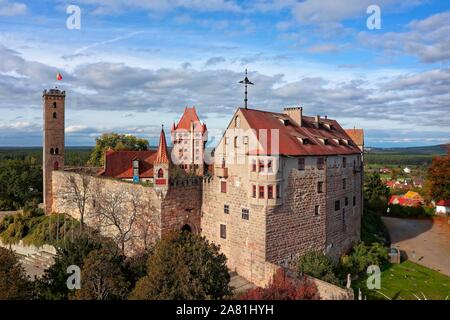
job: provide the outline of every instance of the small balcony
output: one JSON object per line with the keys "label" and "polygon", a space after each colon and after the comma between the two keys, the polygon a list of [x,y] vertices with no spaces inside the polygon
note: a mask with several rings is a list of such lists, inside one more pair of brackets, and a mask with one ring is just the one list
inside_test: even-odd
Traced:
{"label": "small balcony", "polygon": [[228,176],[228,168],[224,167],[215,167],[215,175],[221,178],[227,178]]}

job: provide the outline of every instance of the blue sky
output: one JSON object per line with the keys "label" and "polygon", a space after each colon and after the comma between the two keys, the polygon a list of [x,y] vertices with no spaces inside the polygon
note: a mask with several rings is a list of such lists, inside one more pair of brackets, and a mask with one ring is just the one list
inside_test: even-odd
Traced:
{"label": "blue sky", "polygon": [[[236,1],[228,0],[128,0],[39,1],[0,0],[0,146],[38,146],[42,140],[41,90],[56,86],[55,75],[60,71],[64,80],[56,84],[67,91],[66,145],[92,145],[100,133],[113,131],[138,135],[156,143],[161,124],[170,125],[179,118],[185,106],[195,106],[213,135],[224,129],[236,107],[243,105],[243,89],[238,83],[246,67],[254,84],[249,93],[249,107],[280,112],[284,106],[301,105],[307,115],[321,114],[336,119],[345,127],[361,127],[365,129],[367,146],[413,146],[445,143],[450,140],[450,36],[450,4],[446,1],[416,0],[409,1],[393,0],[376,1],[360,0],[317,1],[273,0]],[[67,8],[71,3],[81,8],[81,30],[71,30],[66,28]],[[367,29],[367,6],[377,4],[381,11],[381,30]]]}

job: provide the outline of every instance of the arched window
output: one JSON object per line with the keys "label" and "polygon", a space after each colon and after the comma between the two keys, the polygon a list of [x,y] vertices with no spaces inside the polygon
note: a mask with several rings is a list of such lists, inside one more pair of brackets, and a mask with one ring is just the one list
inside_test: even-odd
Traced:
{"label": "arched window", "polygon": [[59,148],[55,148],[55,154],[58,155],[59,153]]}
{"label": "arched window", "polygon": [[59,170],[59,165],[58,161],[55,161],[54,164],[54,168],[52,169],[56,170]]}
{"label": "arched window", "polygon": [[239,116],[236,116],[235,121],[235,126],[236,128],[240,128],[240,120]]}
{"label": "arched window", "polygon": [[161,167],[158,171],[157,176],[159,178],[163,178],[164,174],[164,171]]}
{"label": "arched window", "polygon": [[56,108],[57,106],[56,102],[53,102],[53,108]]}
{"label": "arched window", "polygon": [[56,119],[57,117],[57,116],[56,112],[53,112],[53,118]]}
{"label": "arched window", "polygon": [[50,154],[53,155],[54,153],[54,149],[52,148],[50,148]]}
{"label": "arched window", "polygon": [[238,146],[238,136],[235,136],[234,139],[234,147],[237,148]]}

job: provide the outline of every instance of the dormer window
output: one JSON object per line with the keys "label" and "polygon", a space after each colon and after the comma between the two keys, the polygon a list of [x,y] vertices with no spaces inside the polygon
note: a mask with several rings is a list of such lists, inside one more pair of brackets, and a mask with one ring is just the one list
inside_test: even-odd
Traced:
{"label": "dormer window", "polygon": [[289,123],[289,119],[283,118],[278,119],[281,121],[284,126],[287,126]]}
{"label": "dormer window", "polygon": [[318,139],[325,145],[328,145],[329,143],[328,139],[326,138],[319,137]]}
{"label": "dormer window", "polygon": [[307,138],[303,138],[297,137],[298,140],[301,144],[306,145],[310,143],[309,139]]}

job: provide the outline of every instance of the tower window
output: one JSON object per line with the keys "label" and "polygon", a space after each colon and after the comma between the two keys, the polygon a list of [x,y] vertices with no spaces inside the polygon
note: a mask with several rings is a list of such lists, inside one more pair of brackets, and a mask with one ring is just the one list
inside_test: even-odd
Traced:
{"label": "tower window", "polygon": [[259,186],[259,198],[264,198],[264,192],[265,194],[264,188],[266,187],[262,186]]}
{"label": "tower window", "polygon": [[273,187],[274,186],[270,185],[268,187],[268,197],[269,199],[273,199]]}
{"label": "tower window", "polygon": [[318,216],[320,211],[320,207],[321,206],[317,205],[315,207],[315,215]]}
{"label": "tower window", "polygon": [[230,213],[230,209],[228,204],[224,204],[224,212],[225,214],[229,214]]}
{"label": "tower window", "polygon": [[164,171],[161,167],[158,171],[157,176],[159,178],[163,178],[164,174]]}
{"label": "tower window", "polygon": [[245,208],[242,208],[242,219],[249,220],[249,209]]}
{"label": "tower window", "polygon": [[53,118],[56,119],[57,117],[57,116],[56,112],[53,112]]}
{"label": "tower window", "polygon": [[227,186],[226,181],[221,181],[220,187],[221,191],[221,193],[226,193],[227,191]]}
{"label": "tower window", "polygon": [[263,172],[264,170],[264,165],[265,167],[264,162],[263,160],[259,160],[259,172]]}
{"label": "tower window", "polygon": [[346,180],[344,177],[342,180],[342,185],[343,189],[346,189]]}
{"label": "tower window", "polygon": [[273,162],[272,160],[268,160],[267,165],[268,172],[271,172],[269,173],[273,172]]}
{"label": "tower window", "polygon": [[318,182],[317,188],[317,192],[319,193],[323,193],[323,182]]}
{"label": "tower window", "polygon": [[256,198],[256,185],[252,185],[252,197],[255,198]]}
{"label": "tower window", "polygon": [[56,108],[57,106],[56,102],[53,102],[53,108]]}
{"label": "tower window", "polygon": [[50,148],[50,154],[53,155],[54,153],[54,148]]}
{"label": "tower window", "polygon": [[220,224],[220,236],[222,239],[226,239],[226,225],[222,224]]}

